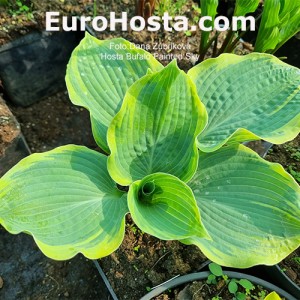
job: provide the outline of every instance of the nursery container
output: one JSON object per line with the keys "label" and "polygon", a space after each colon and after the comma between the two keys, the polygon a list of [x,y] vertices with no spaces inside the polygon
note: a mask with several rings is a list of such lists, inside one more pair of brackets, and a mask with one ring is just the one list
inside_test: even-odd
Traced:
{"label": "nursery container", "polygon": [[297,299],[300,299],[300,287],[294,282],[282,271],[278,265],[273,265],[275,266],[265,267],[265,271],[272,280],[274,282],[277,284],[292,295]]}
{"label": "nursery container", "polygon": [[44,31],[45,32],[33,32],[4,45],[0,49],[0,77],[6,94],[11,101],[18,105],[27,106],[43,98],[48,96],[65,87],[65,83],[64,79],[66,71],[66,66],[73,50],[78,44],[83,37],[84,32],[57,32],[53,33]]}
{"label": "nursery container", "polygon": [[[193,273],[175,278],[154,288],[153,290],[141,298],[140,300],[150,300],[168,290],[173,288],[178,287],[184,284],[190,283],[198,280],[202,280],[207,278],[211,273],[207,271],[202,272]],[[300,299],[294,297],[285,291],[275,285],[256,277],[238,272],[229,271],[222,272],[230,278],[241,279],[246,279],[250,281],[255,285],[259,285],[268,290],[277,292],[280,296],[285,298],[289,300],[295,300]]]}

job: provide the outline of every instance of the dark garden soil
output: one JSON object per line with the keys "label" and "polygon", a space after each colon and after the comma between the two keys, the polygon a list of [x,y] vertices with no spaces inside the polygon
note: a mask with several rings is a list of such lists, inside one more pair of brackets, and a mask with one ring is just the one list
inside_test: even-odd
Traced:
{"label": "dark garden soil", "polygon": [[27,299],[41,300],[44,299],[105,299],[106,294],[102,292],[99,275],[92,262],[80,255],[71,260],[62,262],[51,260],[44,256],[37,247],[30,236],[23,234],[13,236],[5,231],[3,228],[0,228],[0,251],[1,255],[0,260],[0,299],[6,300]]}
{"label": "dark garden soil", "polygon": [[280,267],[283,272],[295,283],[300,287],[300,248],[299,248],[291,254],[284,260],[280,263],[279,264]]}
{"label": "dark garden soil", "polygon": [[125,238],[120,248],[109,257],[101,259],[100,262],[119,299],[126,299],[130,300],[139,299],[146,294],[149,289],[162,283],[176,276],[200,270],[202,264],[205,262],[206,258],[197,247],[184,245],[176,241],[162,241],[142,232],[134,225],[128,216],[127,221]]}
{"label": "dark garden soil", "polygon": [[[4,229],[0,227],[0,299],[8,300],[21,299],[105,299],[105,295],[101,293],[100,278],[92,262],[79,255],[67,262],[58,262],[48,259],[38,250],[30,236],[23,234],[13,236],[7,233]],[[146,294],[148,289],[174,277],[199,270],[205,259],[204,255],[195,246],[187,246],[175,241],[161,241],[142,232],[136,227],[128,215],[125,238],[120,248],[109,257],[101,259],[100,263],[109,279],[120,300],[124,299],[135,300]],[[32,152],[43,152],[58,146],[71,143],[83,145],[99,151],[94,141],[91,132],[88,112],[84,109],[71,104],[66,91],[62,91],[42,101],[26,108],[16,107],[7,100],[11,110],[21,124],[21,129]],[[0,7],[0,45],[37,29],[41,30],[45,28],[45,11],[59,11],[64,15],[93,15],[93,0],[64,0],[42,1],[34,0],[22,2],[30,7],[30,14],[8,12]],[[199,32],[189,37],[184,33],[174,34],[163,32],[149,34],[148,32],[132,33],[117,32],[113,34],[105,32],[96,34],[99,38],[104,39],[120,36],[139,44],[148,44],[152,53],[163,54],[169,54],[168,50],[156,50],[154,45],[158,42],[168,44],[172,42],[176,44],[189,44],[189,52],[196,54],[198,49],[199,41]],[[272,152],[267,156],[267,160],[279,162],[300,182],[300,136],[295,141],[279,146],[274,146]],[[97,14],[102,15],[110,11],[128,11],[130,16],[134,15],[135,9],[133,0],[105,0],[99,1]],[[295,258],[300,256],[299,248],[292,258],[283,262],[282,268],[293,273],[291,277],[296,276],[298,284],[300,275],[299,264]],[[207,299],[202,294],[207,288],[204,282],[198,282],[187,288],[198,297],[192,299]],[[198,17],[191,1],[187,1],[182,10],[190,17]],[[186,71],[195,63],[196,57],[189,59],[183,59],[179,61],[179,66]],[[249,45],[240,43],[237,50],[240,54],[249,52]],[[185,55],[185,50],[175,50],[171,53],[178,55]],[[159,299],[174,299],[176,291],[171,295],[166,295]],[[170,61],[172,57],[161,60],[165,64]],[[1,137],[2,141],[9,136]],[[230,299],[225,295],[223,299]],[[219,291],[224,287],[219,286]],[[12,9],[18,9],[15,5]]]}
{"label": "dark garden soil", "polygon": [[90,120],[88,111],[86,109],[73,105],[70,101],[66,91],[62,91],[52,96],[29,107],[25,108],[18,107],[10,104],[10,107],[13,113],[21,124],[22,131],[32,152],[42,152],[50,150],[58,146],[69,144],[73,144],[84,145],[92,149],[98,149],[91,132]]}

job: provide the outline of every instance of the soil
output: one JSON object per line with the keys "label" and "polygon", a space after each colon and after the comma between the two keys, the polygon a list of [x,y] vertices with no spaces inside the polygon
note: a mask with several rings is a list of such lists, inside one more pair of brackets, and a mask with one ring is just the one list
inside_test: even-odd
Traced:
{"label": "soil", "polygon": [[[108,299],[99,275],[92,262],[79,255],[71,260],[64,262],[56,262],[45,257],[38,249],[30,236],[23,234],[12,236],[0,227],[0,299],[8,300],[13,299]],[[100,262],[120,300],[125,299],[135,300],[146,294],[148,289],[178,275],[200,270],[202,264],[206,259],[199,249],[193,246],[187,246],[175,241],[161,241],[142,232],[134,225],[131,219],[127,216],[127,221],[125,238],[120,248],[109,257],[101,259]],[[9,104],[12,111],[20,123],[21,129],[32,152],[43,152],[58,146],[70,143],[85,145],[93,149],[99,150],[96,145],[91,134],[89,116],[87,110],[72,105],[65,90],[27,108],[22,108]],[[93,0],[62,0],[44,1],[33,0],[22,2],[30,7],[30,15],[21,13],[11,14],[0,7],[0,45],[34,30],[43,30],[45,26],[45,11],[59,11],[64,15],[93,15]],[[163,54],[169,54],[167,50],[155,50],[155,42],[181,44],[189,44],[191,53],[197,54],[200,36],[199,31],[188,37],[185,33],[173,34],[165,32],[151,33],[117,32],[113,34],[105,32],[96,34],[98,38],[104,39],[121,36],[137,44],[148,44],[152,53]],[[290,144],[294,150],[289,151],[286,145],[273,147],[273,151],[266,159],[279,162],[286,167],[288,171],[300,172],[299,161],[296,154],[292,156],[299,147],[300,137]],[[97,14],[102,15],[110,11],[128,11],[130,17],[135,14],[134,0],[104,0],[98,1]],[[196,57],[189,59],[183,59],[179,61],[179,66],[186,71],[196,63]],[[193,1],[187,1],[183,9],[189,16],[195,16],[195,12],[192,7]],[[249,45],[240,42],[236,51],[241,54],[249,52]],[[299,278],[299,268],[287,262],[287,267],[295,272]],[[185,55],[184,50],[174,50],[173,55]],[[205,283],[197,283],[192,289],[198,290]],[[172,58],[161,60],[165,64],[169,62]],[[175,299],[171,297],[162,299]],[[300,252],[295,252],[297,257]]]}
{"label": "soil", "polygon": [[44,256],[37,247],[31,236],[24,234],[20,234],[13,236],[5,231],[3,228],[0,228],[0,251],[1,255],[0,260],[0,299],[7,300],[28,300],[57,299],[107,299],[107,295],[104,291],[103,284],[99,275],[93,263],[80,255],[71,260],[62,262],[52,260]]}
{"label": "soil", "polygon": [[274,145],[271,150],[266,157],[266,159],[272,162],[277,162],[281,164],[289,173],[291,173],[298,183],[300,183],[300,135],[298,135],[293,141],[286,143],[282,145]]}
{"label": "soil", "polygon": [[5,151],[9,144],[11,144],[16,137],[20,134],[20,128],[15,118],[8,108],[5,104],[3,100],[0,97],[0,157],[5,155]]}
{"label": "soil", "polygon": [[73,105],[70,100],[66,91],[63,91],[51,96],[44,100],[26,108],[18,107],[10,103],[11,110],[18,120],[21,126],[23,133],[32,152],[42,152],[50,150],[58,146],[69,144],[73,144],[84,145],[92,149],[98,149],[96,144],[93,138],[90,123],[89,113],[86,109]]}
{"label": "soil", "polygon": [[139,299],[146,294],[148,289],[158,285],[176,276],[200,270],[203,264],[207,259],[197,247],[184,245],[176,241],[162,241],[140,231],[133,223],[129,216],[127,221],[125,238],[120,248],[109,257],[101,259],[100,262],[119,299],[128,299],[130,300]]}

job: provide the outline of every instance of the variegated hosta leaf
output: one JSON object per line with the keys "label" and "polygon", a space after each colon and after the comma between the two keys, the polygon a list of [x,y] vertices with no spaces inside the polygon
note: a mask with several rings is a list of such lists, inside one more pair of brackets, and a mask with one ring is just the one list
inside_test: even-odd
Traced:
{"label": "variegated hosta leaf", "polygon": [[152,235],[164,240],[184,239],[193,236],[207,238],[207,234],[200,221],[200,216],[196,201],[190,188],[183,182],[174,176],[162,173],[158,173],[146,176],[143,180],[134,182],[130,187],[128,197],[128,204],[129,210],[134,221],[141,230]]}
{"label": "variegated hosta leaf", "polygon": [[215,59],[208,59],[190,70],[188,74],[196,84],[198,93],[208,112],[208,124],[204,131],[198,136],[198,147],[205,152],[215,151],[226,143],[241,142],[249,140],[262,139],[277,144],[283,143],[296,137],[300,130],[300,70],[285,63],[271,55],[254,53],[244,56],[239,56],[231,54],[224,54]]}
{"label": "variegated hosta leaf", "polygon": [[86,33],[85,37],[73,52],[67,68],[66,82],[70,98],[73,103],[87,108],[90,112],[91,117],[93,134],[97,143],[104,151],[109,152],[106,139],[107,129],[111,121],[118,111],[122,103],[125,94],[128,88],[138,79],[145,75],[149,69],[156,71],[162,69],[162,65],[149,53],[141,49],[136,48],[129,42],[121,38],[101,41]]}
{"label": "variegated hosta leaf", "polygon": [[248,267],[259,264],[273,265],[279,262],[300,245],[300,188],[293,178],[278,164],[270,163],[262,159],[253,151],[242,145],[230,145],[211,153],[201,153],[199,157],[199,164],[197,172],[189,184],[197,201],[203,224],[212,240],[202,239],[197,237],[188,239],[182,242],[196,244],[208,258],[221,265],[242,268]]}
{"label": "variegated hosta leaf", "polygon": [[128,211],[126,200],[126,194],[117,189],[116,185],[109,176],[106,166],[107,157],[84,147],[70,145],[40,154],[34,154],[24,159],[13,168],[0,179],[0,223],[11,233],[19,233],[23,231],[32,235],[40,249],[51,258],[59,260],[68,259],[80,252],[89,258],[95,259],[108,255],[118,248],[124,237],[125,215]]}
{"label": "variegated hosta leaf", "polygon": [[113,179],[121,185],[128,185],[153,173],[162,172],[174,175],[184,181],[189,180],[193,175],[197,167],[198,155],[196,143],[196,138],[206,125],[207,115],[205,108],[200,101],[194,84],[184,72],[179,70],[175,61],[161,71],[143,77],[131,86],[125,96],[123,104],[119,112],[113,120],[108,131],[108,142],[111,154],[108,160],[108,170]]}

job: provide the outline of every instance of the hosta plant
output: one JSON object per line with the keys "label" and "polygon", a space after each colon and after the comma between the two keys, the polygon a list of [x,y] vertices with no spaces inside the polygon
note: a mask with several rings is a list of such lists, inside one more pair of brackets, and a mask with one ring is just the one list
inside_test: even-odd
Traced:
{"label": "hosta plant", "polygon": [[[282,1],[278,0],[263,0],[263,10],[261,14],[256,20],[261,19],[254,49],[256,52],[271,53],[273,54],[284,44],[298,32],[300,31],[300,1],[296,0],[286,0]],[[214,51],[216,56],[222,53],[229,53],[233,51],[240,39],[245,33],[245,31],[236,32],[229,30],[226,39],[222,42],[222,46],[218,51]],[[260,0],[236,0],[233,15],[239,17],[255,12],[259,5]],[[214,43],[216,48],[218,41],[218,33],[213,35],[213,36],[210,40],[210,32],[201,32],[201,39],[199,51],[200,53],[200,57],[199,61],[203,60],[206,53],[211,44]],[[217,14],[217,9],[219,4],[219,0],[201,0],[201,11],[203,16],[211,16],[213,21]],[[208,20],[206,26],[209,26],[213,23]]]}
{"label": "hosta plant", "polygon": [[142,231],[164,240],[178,240],[186,244],[195,244],[212,260],[221,265],[237,267],[247,267],[257,264],[276,264],[300,245],[300,189],[296,182],[279,164],[269,163],[241,143],[250,140],[263,139],[272,143],[283,143],[296,137],[300,128],[300,73],[297,68],[287,65],[271,55],[255,53],[241,57],[231,54],[225,54],[215,59],[210,59],[193,68],[186,74],[178,68],[175,60],[164,67],[147,52],[133,47],[126,40],[120,39],[101,41],[87,34],[78,47],[74,50],[67,69],[66,82],[72,103],[88,108],[90,114],[93,134],[97,143],[107,155],[76,145],[63,146],[48,152],[34,154],[24,159],[3,176],[0,181],[0,223],[12,234],[23,232],[31,234],[39,247],[47,256],[59,260],[68,259],[80,252],[93,259],[108,255],[118,248],[124,236],[125,216],[129,213]]}

